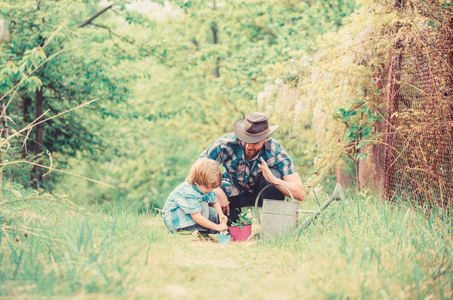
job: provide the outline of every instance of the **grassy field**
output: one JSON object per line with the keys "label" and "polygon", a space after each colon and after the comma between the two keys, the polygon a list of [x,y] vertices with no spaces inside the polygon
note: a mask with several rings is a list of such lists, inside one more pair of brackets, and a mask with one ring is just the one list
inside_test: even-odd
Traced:
{"label": "grassy field", "polygon": [[[0,246],[0,298],[54,298],[69,297],[79,299],[106,298],[131,299],[237,299],[291,299],[330,298],[451,299],[453,287],[452,217],[438,211],[429,214],[416,207],[410,207],[402,203],[381,202],[372,196],[349,191],[345,203],[334,203],[307,229],[299,236],[290,236],[264,241],[255,238],[247,242],[235,242],[227,245],[196,240],[190,236],[174,235],[167,233],[158,215],[137,213],[131,202],[96,205],[85,209],[77,207],[64,197],[22,190],[18,192],[5,189],[0,210],[1,219]],[[309,209],[317,206],[315,199],[311,197],[301,206]],[[258,224],[254,224],[254,232],[259,233]],[[319,195],[321,203],[326,195]]]}

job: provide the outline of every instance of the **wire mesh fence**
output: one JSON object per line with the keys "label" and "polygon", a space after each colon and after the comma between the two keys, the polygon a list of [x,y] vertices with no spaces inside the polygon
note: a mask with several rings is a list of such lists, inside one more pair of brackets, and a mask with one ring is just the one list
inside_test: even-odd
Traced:
{"label": "wire mesh fence", "polygon": [[379,183],[388,199],[401,196],[423,202],[444,206],[453,200],[453,36],[453,23],[450,12],[446,11],[444,20],[421,29],[406,32],[404,40],[400,39],[394,44],[394,53],[387,71],[387,87],[384,100],[387,108],[385,122],[377,128],[383,135],[382,142],[373,151],[376,163],[376,171]]}

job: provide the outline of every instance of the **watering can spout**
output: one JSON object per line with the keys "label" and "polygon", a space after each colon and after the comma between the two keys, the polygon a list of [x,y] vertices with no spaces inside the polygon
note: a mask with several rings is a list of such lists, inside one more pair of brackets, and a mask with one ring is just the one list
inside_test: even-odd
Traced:
{"label": "watering can spout", "polygon": [[343,201],[344,199],[344,193],[342,187],[339,183],[337,183],[333,193],[332,194],[328,200],[322,205],[320,209],[317,210],[318,214],[328,206],[335,200],[339,201]]}
{"label": "watering can spout", "polygon": [[344,200],[344,192],[341,185],[338,183],[337,183],[333,193],[332,193],[331,197],[333,200],[342,201]]}
{"label": "watering can spout", "polygon": [[315,218],[335,200],[339,201],[343,201],[344,199],[344,192],[340,184],[338,182],[335,187],[334,191],[330,197],[318,210],[314,211],[312,215],[306,219],[304,223],[301,226],[301,230],[299,231],[299,235],[301,234],[302,230],[311,224]]}

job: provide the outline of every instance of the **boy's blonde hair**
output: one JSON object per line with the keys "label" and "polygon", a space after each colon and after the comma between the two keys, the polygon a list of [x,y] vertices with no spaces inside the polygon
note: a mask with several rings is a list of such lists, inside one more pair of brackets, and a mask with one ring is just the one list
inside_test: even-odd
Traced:
{"label": "boy's blonde hair", "polygon": [[197,183],[204,186],[208,188],[219,188],[222,182],[222,177],[220,169],[216,161],[210,159],[204,158],[200,158],[191,167],[189,175],[186,180],[189,184],[193,185]]}

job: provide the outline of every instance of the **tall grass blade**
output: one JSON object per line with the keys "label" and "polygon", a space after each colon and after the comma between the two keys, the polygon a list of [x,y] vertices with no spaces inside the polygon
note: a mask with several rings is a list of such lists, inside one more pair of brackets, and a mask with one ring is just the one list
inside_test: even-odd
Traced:
{"label": "tall grass blade", "polygon": [[408,208],[404,216],[401,226],[399,237],[399,246],[400,246],[404,243],[403,239],[403,235],[405,231],[408,218],[410,214],[410,208]]}
{"label": "tall grass blade", "polygon": [[13,281],[16,277],[18,272],[22,259],[24,252],[24,251],[25,250],[21,249],[19,256],[15,261],[16,265],[16,268],[12,277]]}

